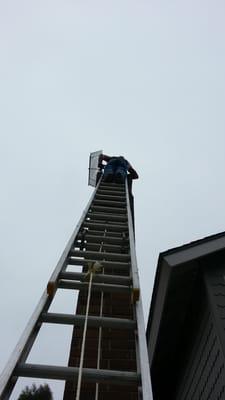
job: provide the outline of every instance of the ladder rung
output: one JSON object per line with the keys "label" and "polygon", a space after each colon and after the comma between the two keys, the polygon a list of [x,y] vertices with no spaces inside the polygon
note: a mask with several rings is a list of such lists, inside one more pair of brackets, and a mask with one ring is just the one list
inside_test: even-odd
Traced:
{"label": "ladder rung", "polygon": [[125,187],[125,183],[121,184],[122,183],[110,182],[111,183],[102,181],[100,185],[100,187],[103,186],[117,187],[118,188],[122,186]]}
{"label": "ladder rung", "polygon": [[104,224],[105,230],[106,232],[106,228],[109,226],[117,227],[118,225],[121,226],[122,226],[127,229],[128,232],[128,224],[126,223],[115,221],[110,220],[110,221],[103,220],[99,219],[100,220],[96,219],[88,219],[87,222],[89,222],[89,221],[94,223],[95,224]]}
{"label": "ladder rung", "polygon": [[[101,265],[107,270],[108,269],[118,269],[124,271],[128,271],[130,268],[130,263],[123,262],[109,261],[101,261]],[[72,265],[76,265],[80,266],[80,265],[84,266],[88,266],[89,263],[93,263],[97,260],[89,259],[90,260],[81,259],[69,258],[67,264]]]}
{"label": "ladder rung", "polygon": [[[131,286],[119,285],[114,285],[97,283],[93,283],[92,286],[92,291],[100,291],[109,293],[112,292],[118,292],[129,293],[131,290]],[[58,288],[64,289],[81,290],[88,290],[88,282],[80,282],[64,280],[59,280],[58,283]]]}
{"label": "ladder rung", "polygon": [[[107,275],[99,273],[100,274],[95,274],[93,277],[93,282],[104,283],[117,284],[130,285],[131,283],[131,279],[129,276],[111,275]],[[72,280],[78,280],[82,281],[86,278],[86,274],[85,273],[75,272],[70,272],[64,271],[66,272],[61,272],[60,277],[61,279]]]}
{"label": "ladder rung", "polygon": [[112,195],[108,196],[110,195],[98,194],[96,192],[95,199],[93,201],[97,200],[101,200],[102,202],[102,200],[118,202],[126,202],[126,200],[125,196],[120,196]]}
{"label": "ladder rung", "polygon": [[119,253],[121,252],[121,248],[124,248],[127,244],[127,240],[126,242],[121,240],[117,243],[113,242],[114,243],[106,243],[108,242],[104,241],[104,237],[101,238],[103,239],[97,240],[94,239],[95,237],[92,238],[92,240],[87,240],[89,239],[85,237],[85,242],[78,238],[74,243],[74,247],[78,247],[82,246],[87,249],[89,246],[92,247],[96,247],[96,251],[99,251],[100,246],[103,252],[103,247],[106,251]]}
{"label": "ladder rung", "polygon": [[[47,379],[65,380],[69,380],[73,381],[78,377],[79,369],[78,367],[67,367],[47,365],[33,364],[19,364],[15,371],[15,376],[27,377]],[[83,380],[91,382],[107,383],[119,385],[133,384],[137,385],[140,381],[140,376],[137,372],[97,369],[83,368],[82,375]]]}
{"label": "ladder rung", "polygon": [[113,207],[109,207],[105,206],[107,207],[102,206],[92,205],[91,208],[92,211],[94,212],[111,213],[126,214],[126,208],[124,207],[125,208]]}
{"label": "ladder rung", "polygon": [[120,231],[124,232],[126,231],[127,233],[128,229],[127,224],[108,224],[100,222],[94,222],[84,221],[83,226],[85,227],[97,229],[104,230],[109,230],[113,232],[115,231],[116,232]]}
{"label": "ladder rung", "polygon": [[[120,244],[120,245],[127,244],[128,242],[128,238],[126,238],[124,239],[120,234],[120,237],[113,237],[101,235],[92,235],[86,234],[85,237],[85,241],[86,239],[88,243],[95,243]],[[77,239],[80,240],[81,240],[81,235],[78,235]]]}
{"label": "ladder rung", "polygon": [[92,222],[94,220],[114,221],[119,222],[127,222],[127,216],[123,216],[119,215],[109,214],[93,212],[89,212],[87,215],[88,218],[91,218]]}
{"label": "ladder rung", "polygon": [[[86,233],[95,236],[97,236],[111,239],[112,238],[117,238],[122,240],[123,238],[123,232],[110,232],[108,231],[106,232],[99,230],[88,229]],[[81,236],[80,234],[76,237],[79,238]]]}
{"label": "ladder rung", "polygon": [[108,200],[94,200],[92,204],[99,206],[105,206],[116,207],[114,208],[119,207],[123,208],[123,206],[126,210],[126,204],[125,200],[124,202]]}
{"label": "ladder rung", "polygon": [[[123,246],[121,245],[114,245],[108,244],[94,243],[86,242],[88,243],[84,243],[83,247],[88,251],[99,251],[101,246],[101,250],[102,252],[106,251],[111,252],[120,253]],[[77,243],[76,242],[75,247],[79,247],[81,244],[82,243]],[[128,247],[124,245],[124,248]],[[127,251],[126,252],[127,254]]]}
{"label": "ladder rung", "polygon": [[113,184],[115,185],[107,183],[102,183],[99,187],[98,191],[99,190],[113,190],[114,192],[121,191],[125,192],[125,185],[117,184]]}
{"label": "ladder rung", "polygon": [[109,185],[100,185],[98,188],[97,193],[100,190],[104,190],[108,191],[109,190],[115,192],[113,193],[117,193],[117,191],[121,191],[125,192],[126,191],[125,187],[121,186],[116,187],[118,188],[114,187],[110,187]]}
{"label": "ladder rung", "polygon": [[96,193],[96,195],[105,195],[112,196],[116,194],[119,197],[123,197],[124,200],[125,198],[125,192],[123,191],[116,191],[118,192],[107,190],[98,190]]}
{"label": "ladder rung", "polygon": [[86,259],[88,259],[92,258],[96,260],[119,261],[130,261],[130,256],[129,254],[111,253],[104,252],[104,253],[92,251],[72,250],[71,249],[70,255],[74,257],[82,257]]}
{"label": "ladder rung", "polygon": [[[128,330],[134,330],[136,327],[136,323],[134,320],[118,318],[103,317],[97,316],[88,316],[88,327],[95,327],[110,328]],[[83,326],[85,322],[85,315],[80,315],[53,313],[43,313],[41,317],[41,321],[47,323],[63,324],[67,324],[77,326]]]}

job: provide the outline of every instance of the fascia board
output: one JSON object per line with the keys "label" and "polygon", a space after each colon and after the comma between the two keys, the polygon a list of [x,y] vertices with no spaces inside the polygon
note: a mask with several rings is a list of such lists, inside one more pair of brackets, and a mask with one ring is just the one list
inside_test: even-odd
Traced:
{"label": "fascia board", "polygon": [[[160,329],[160,325],[166,297],[169,284],[170,272],[170,268],[166,262],[163,259],[160,270],[160,275],[159,284],[157,288],[156,295],[154,301],[154,305],[152,308],[152,312],[151,319],[148,324],[147,335],[149,352],[150,366],[152,362],[154,357],[154,351],[156,348],[158,333]],[[151,329],[151,336],[149,334]]]}
{"label": "fascia board", "polygon": [[223,250],[225,249],[225,234],[224,236],[207,241],[203,242],[193,243],[193,245],[187,245],[191,247],[181,249],[181,250],[176,249],[174,253],[168,254],[168,252],[160,254],[163,258],[171,267],[175,267],[182,264],[198,259]]}

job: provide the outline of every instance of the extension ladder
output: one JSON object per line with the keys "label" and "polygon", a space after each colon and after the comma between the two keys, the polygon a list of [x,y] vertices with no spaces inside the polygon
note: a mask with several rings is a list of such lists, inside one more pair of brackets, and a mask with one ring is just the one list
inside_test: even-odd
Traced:
{"label": "extension ladder", "polygon": [[[9,399],[18,377],[27,377],[62,380],[66,381],[64,400],[77,399],[109,399],[109,392],[119,385],[132,389],[130,399],[152,400],[152,393],[143,314],[136,257],[132,211],[130,201],[132,197],[126,180],[125,184],[105,183],[100,180],[58,263],[38,304],[25,330],[0,378],[0,400]],[[25,363],[34,342],[43,323],[69,324],[74,326],[74,335],[80,328],[81,335],[79,345],[74,351],[79,350],[80,354],[78,365],[65,367],[50,365],[41,365]],[[135,367],[127,370],[120,368],[121,359],[118,363],[119,368],[111,368],[111,361],[105,361],[106,367],[101,359],[105,332],[111,347],[120,341],[120,336],[123,331],[130,332],[135,348]],[[48,310],[56,292],[60,288],[79,291],[77,310],[76,315],[53,313],[49,313]],[[85,345],[87,351],[90,345],[87,335],[89,328],[96,331],[97,350],[94,368],[87,367],[89,361],[85,359]],[[114,304],[110,304],[110,299],[117,299],[117,295],[122,299],[129,299],[129,308],[132,309],[131,318],[117,317],[119,310],[112,312]],[[99,310],[96,316],[93,312],[92,296],[99,296]],[[67,272],[68,265],[83,266],[82,272]],[[85,396],[94,386],[93,395]],[[76,398],[71,390],[71,384],[76,390]],[[112,341],[117,331],[117,341]],[[82,306],[85,300],[85,310]],[[108,314],[106,309],[111,310]]]}

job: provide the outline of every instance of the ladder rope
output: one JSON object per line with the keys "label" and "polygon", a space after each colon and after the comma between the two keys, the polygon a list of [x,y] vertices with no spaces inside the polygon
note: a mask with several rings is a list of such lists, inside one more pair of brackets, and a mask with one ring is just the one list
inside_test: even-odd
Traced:
{"label": "ladder rope", "polygon": [[93,272],[90,272],[90,275],[88,289],[88,295],[86,309],[85,320],[83,334],[81,352],[80,361],[78,378],[76,394],[76,400],[79,400],[80,398],[80,394],[82,378],[83,365],[84,359],[85,344],[86,340],[87,324],[89,311],[91,292],[92,280],[93,276]]}
{"label": "ladder rope", "polygon": [[76,400],[79,400],[80,398],[81,385],[82,379],[82,375],[84,359],[85,345],[86,341],[87,325],[89,312],[90,304],[91,292],[93,276],[95,273],[100,271],[102,266],[99,262],[89,263],[89,268],[87,273],[85,277],[89,277],[88,294],[86,307],[85,320],[83,333],[82,342],[81,352],[79,369],[77,386],[76,395]]}
{"label": "ladder rope", "polygon": [[[100,367],[101,348],[102,334],[102,327],[99,328],[98,346],[97,364],[97,369],[101,368]],[[100,317],[102,316],[103,308],[103,300],[104,296],[103,292],[101,292],[101,296],[100,311]],[[99,384],[97,381],[96,385],[95,400],[98,400],[99,390]]]}
{"label": "ladder rope", "polygon": [[[102,327],[99,327],[98,347],[97,364],[97,369],[101,368],[100,367],[101,350],[102,334]],[[102,317],[103,313],[103,304],[104,294],[105,293],[101,292],[100,307],[100,315],[98,316]],[[95,400],[98,400],[99,396],[99,384],[97,381],[96,385],[95,394]],[[101,243],[100,250],[98,251],[102,252],[103,244],[104,246],[104,241],[102,241]],[[103,239],[104,239],[106,235],[106,228],[104,232]],[[102,268],[102,272],[104,275],[104,268]]]}

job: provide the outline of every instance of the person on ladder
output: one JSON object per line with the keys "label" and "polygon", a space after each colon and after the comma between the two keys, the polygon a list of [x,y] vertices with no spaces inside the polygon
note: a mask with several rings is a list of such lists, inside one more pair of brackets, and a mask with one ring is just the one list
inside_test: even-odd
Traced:
{"label": "person on ladder", "polygon": [[[103,177],[103,181],[106,182],[113,182],[121,184],[124,183],[127,175],[127,171],[132,179],[138,179],[139,177],[137,173],[128,161],[122,156],[110,156],[102,154],[101,154],[99,158],[99,166],[100,168],[104,168]],[[103,163],[104,162],[106,163],[105,167]]]}

